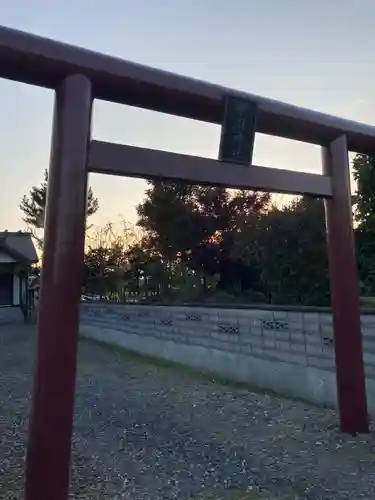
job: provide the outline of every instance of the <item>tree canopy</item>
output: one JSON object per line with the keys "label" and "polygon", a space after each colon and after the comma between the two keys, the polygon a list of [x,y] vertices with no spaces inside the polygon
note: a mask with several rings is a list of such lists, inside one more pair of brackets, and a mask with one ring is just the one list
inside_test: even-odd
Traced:
{"label": "tree canopy", "polygon": [[279,303],[314,305],[329,305],[329,290],[328,267],[325,222],[323,201],[309,197],[302,197],[281,208],[274,207],[263,219],[259,239],[261,250],[261,266],[267,288],[272,298],[272,302]]}
{"label": "tree canopy", "polygon": [[355,232],[357,247],[357,258],[360,278],[361,290],[364,295],[375,296],[375,156],[368,156],[359,154],[354,158],[353,165],[353,175],[354,179],[357,184],[354,199],[354,214],[357,225]]}
{"label": "tree canopy", "polygon": [[251,191],[237,191],[227,189],[156,181],[148,183],[145,200],[138,206],[139,224],[144,231],[149,251],[167,261],[179,260],[196,273],[200,273],[203,278],[217,276],[217,290],[232,296],[246,297],[250,300],[270,301],[280,303],[301,303],[326,305],[329,301],[329,287],[327,265],[323,201],[305,197],[295,199],[288,205],[281,207],[274,206],[270,194]]}
{"label": "tree canopy", "polygon": [[[147,183],[144,200],[137,206],[139,235],[134,228],[125,224],[121,233],[116,235],[110,223],[90,237],[85,258],[85,286],[94,293],[122,300],[162,300],[232,302],[267,302],[279,304],[329,305],[330,296],[329,287],[325,221],[323,200],[305,196],[293,198],[288,204],[279,205],[266,193],[167,182],[157,180]],[[355,233],[361,290],[363,295],[375,295],[375,157],[356,155],[353,164],[353,172],[356,188],[354,196]],[[24,219],[31,227],[43,228],[47,183],[47,176],[40,187],[34,187],[21,203]],[[88,200],[87,215],[95,213],[98,208],[98,201],[90,190]]]}
{"label": "tree canopy", "polygon": [[[33,186],[30,190],[28,194],[24,195],[19,206],[19,207],[23,213],[23,220],[28,226],[37,241],[38,245],[42,247],[43,239],[38,230],[44,229],[45,214],[47,198],[48,178],[48,171],[45,170],[44,175],[44,179],[39,186]],[[89,187],[87,199],[87,216],[91,216],[92,214],[96,213],[99,207],[99,201],[95,196],[91,188]]]}
{"label": "tree canopy", "polygon": [[270,195],[258,192],[235,191],[221,188],[155,181],[149,182],[144,202],[138,206],[139,226],[144,230],[150,251],[168,261],[179,259],[191,269],[206,276],[219,275],[218,288],[228,293],[252,288],[260,292],[261,287],[259,273],[252,249],[241,246],[239,241],[241,232],[249,225],[256,227],[262,215],[270,205]]}

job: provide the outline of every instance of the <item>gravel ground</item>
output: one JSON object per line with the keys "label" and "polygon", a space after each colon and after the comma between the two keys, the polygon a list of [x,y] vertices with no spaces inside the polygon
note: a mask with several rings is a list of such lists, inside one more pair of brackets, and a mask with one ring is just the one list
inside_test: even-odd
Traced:
{"label": "gravel ground", "polygon": [[[131,499],[136,500],[182,499],[191,500],[375,499],[375,434],[355,438],[341,435],[337,432],[337,416],[335,412],[227,385],[222,385],[180,369],[166,367],[83,340],[80,346],[75,428],[73,443],[72,499],[109,500]],[[34,337],[31,327],[22,326],[17,328],[0,328],[0,499],[17,500],[22,498],[23,466],[27,425],[27,414],[33,361]]]}

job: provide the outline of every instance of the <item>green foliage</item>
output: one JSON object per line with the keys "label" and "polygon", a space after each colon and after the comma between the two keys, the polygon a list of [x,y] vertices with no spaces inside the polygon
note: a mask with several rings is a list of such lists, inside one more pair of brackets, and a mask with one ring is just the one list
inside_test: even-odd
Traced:
{"label": "green foliage", "polygon": [[[139,219],[137,224],[142,232],[142,238],[138,238],[131,227],[125,223],[122,233],[116,235],[111,224],[105,226],[91,238],[85,257],[85,289],[93,293],[116,300],[147,300],[151,301],[240,303],[269,302],[283,304],[329,305],[329,286],[323,201],[301,196],[285,206],[274,206],[270,194],[255,192],[159,181],[148,182],[144,200],[137,208]],[[357,188],[353,197],[358,265],[362,295],[375,297],[375,157],[357,154],[353,162],[353,173]],[[47,195],[48,175],[46,170],[41,186],[35,186],[22,198],[20,206],[25,221],[41,246],[43,239],[36,231],[43,231]],[[90,188],[87,203],[87,216],[94,214],[100,205]]]}
{"label": "green foliage", "polygon": [[[281,304],[329,305],[329,287],[324,208],[322,200],[305,197],[294,198],[292,202],[284,206],[274,206],[268,194],[156,181],[148,183],[145,200],[138,206],[139,226],[143,232],[143,238],[124,247],[113,242],[109,245],[97,245],[90,248],[86,256],[86,267],[91,276],[96,276],[98,290],[100,283],[107,283],[101,290],[108,296],[115,296],[120,300],[146,300],[150,301],[218,303],[227,304],[265,302]],[[354,197],[356,226],[355,232],[362,293],[375,296],[375,158],[357,154],[353,166],[357,189]]]}
{"label": "green foliage", "polygon": [[357,256],[362,295],[374,295],[375,291],[375,156],[356,155],[353,164],[353,175],[357,185],[357,189],[354,198],[355,214],[355,218],[358,225],[356,230]]}
{"label": "green foliage", "polygon": [[353,163],[353,176],[357,186],[356,192],[354,197],[355,213],[355,217],[360,226],[375,227],[375,156],[368,156],[360,154],[355,156]]}
{"label": "green foliage", "polygon": [[270,203],[270,194],[256,192],[232,191],[227,189],[156,181],[149,183],[145,200],[138,208],[139,225],[145,232],[150,251],[159,255],[167,261],[181,260],[190,270],[206,278],[210,276],[219,275],[218,288],[235,295],[250,285],[245,285],[245,281],[259,282],[255,286],[260,287],[253,247],[236,245],[237,236],[249,226],[255,227]]}
{"label": "green foliage", "polygon": [[97,294],[104,297],[120,298],[126,281],[126,274],[129,267],[129,259],[127,253],[131,245],[134,245],[136,238],[132,227],[126,223],[123,223],[122,232],[118,233],[115,231],[112,223],[109,223],[98,230],[91,231],[88,236],[89,244],[85,253],[85,288],[87,293]]}
{"label": "green foliage", "polygon": [[[19,207],[23,213],[23,220],[28,226],[37,241],[38,245],[42,248],[43,240],[37,230],[44,229],[45,214],[47,198],[48,176],[48,172],[46,169],[44,175],[44,179],[40,186],[33,186],[27,195],[24,195],[19,206]],[[87,199],[87,216],[93,215],[99,209],[99,203],[97,198],[95,197],[91,188],[89,187]]]}
{"label": "green foliage", "polygon": [[259,239],[261,250],[261,265],[266,287],[272,297],[272,302],[282,304],[329,305],[329,286],[325,223],[323,201],[312,198],[303,197],[280,209],[274,207],[263,219]]}
{"label": "green foliage", "polygon": [[181,183],[169,183],[161,181],[149,182],[144,202],[138,206],[137,210],[139,217],[138,225],[144,230],[154,251],[161,254],[168,260],[173,260],[179,254],[190,250],[211,237],[221,228],[220,211],[225,212],[221,207],[226,203],[227,194],[225,190],[216,188],[205,188],[198,186]]}
{"label": "green foliage", "polygon": [[[323,201],[303,197],[282,208],[272,207],[270,195],[258,192],[234,191],[221,188],[207,187],[177,183],[149,182],[145,200],[138,208],[139,224],[145,232],[149,251],[168,261],[181,260],[194,275],[202,277],[204,299],[225,302],[265,302],[270,301],[278,303],[327,305],[329,301],[329,287],[327,265]],[[210,276],[218,276],[214,291],[207,288],[206,283]],[[203,301],[202,293],[197,295]]]}

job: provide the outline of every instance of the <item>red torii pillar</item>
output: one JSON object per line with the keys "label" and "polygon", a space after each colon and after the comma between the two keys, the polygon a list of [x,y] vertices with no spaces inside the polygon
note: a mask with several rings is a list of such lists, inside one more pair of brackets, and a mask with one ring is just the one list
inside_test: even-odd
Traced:
{"label": "red torii pillar", "polygon": [[330,143],[328,148],[323,148],[323,169],[325,174],[331,176],[333,198],[325,199],[327,236],[331,290],[331,297],[334,331],[334,342],[336,365],[336,375],[338,402],[340,413],[340,425],[341,431],[348,433],[368,432],[368,425],[361,327],[357,265],[353,230],[351,197],[347,140],[345,134]]}
{"label": "red torii pillar", "polygon": [[26,486],[26,500],[67,500],[68,494],[70,467],[71,440],[74,404],[76,369],[77,335],[79,319],[79,304],[83,273],[85,217],[87,190],[87,158],[90,136],[91,111],[92,105],[91,84],[85,76],[73,75],[64,80],[56,91],[45,229],[45,240],[37,332],[37,357],[27,457]]}

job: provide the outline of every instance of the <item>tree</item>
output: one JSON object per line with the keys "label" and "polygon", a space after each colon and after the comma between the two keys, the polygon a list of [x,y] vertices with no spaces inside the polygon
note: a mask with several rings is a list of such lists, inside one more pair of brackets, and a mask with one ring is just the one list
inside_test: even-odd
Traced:
{"label": "tree", "polygon": [[139,225],[145,232],[151,251],[168,261],[179,259],[191,269],[198,273],[202,273],[205,279],[216,275],[220,276],[218,288],[234,294],[252,286],[257,286],[259,281],[254,260],[253,252],[247,248],[247,253],[235,245],[237,237],[248,225],[254,226],[262,213],[265,212],[270,202],[270,194],[248,191],[236,191],[223,188],[201,186],[182,183],[170,183],[162,181],[149,182],[144,202],[138,206]]}
{"label": "tree", "polygon": [[162,181],[153,181],[148,183],[145,200],[136,208],[139,217],[138,226],[144,230],[153,251],[163,256],[167,260],[174,260],[179,253],[188,251],[213,234],[216,229],[212,220],[200,210],[199,199],[202,194],[200,187],[183,183],[170,183]]}
{"label": "tree", "polygon": [[310,305],[328,305],[330,296],[329,291],[328,265],[324,208],[322,200],[309,197],[302,197],[281,208],[274,207],[265,215],[259,228],[260,263],[265,287],[271,295],[273,302],[281,304]]}
{"label": "tree", "polygon": [[356,183],[356,191],[354,196],[355,218],[359,225],[360,226],[375,226],[375,156],[369,156],[361,154],[357,154],[353,161],[353,176]]}
{"label": "tree", "polygon": [[357,255],[359,274],[361,285],[361,292],[365,295],[375,295],[375,156],[370,156],[359,154],[353,159],[353,176],[357,184],[354,199],[354,214],[357,225],[356,230]]}
{"label": "tree", "polygon": [[122,290],[129,261],[128,254],[130,248],[136,244],[137,240],[137,235],[132,226],[124,221],[122,221],[122,230],[116,231],[112,223],[107,223],[103,227],[94,229],[89,236],[89,242],[85,254],[85,279],[84,284],[86,292],[91,293],[97,293],[104,297],[110,294],[117,294]]}
{"label": "tree", "polygon": [[[33,186],[27,195],[24,195],[19,206],[24,215],[23,220],[28,226],[39,246],[41,249],[43,245],[43,238],[40,231],[44,228],[45,213],[47,197],[48,177],[48,171],[45,170],[44,175],[44,179],[40,186]],[[91,216],[92,214],[96,213],[99,207],[99,203],[91,188],[89,187],[87,201],[87,216]]]}

